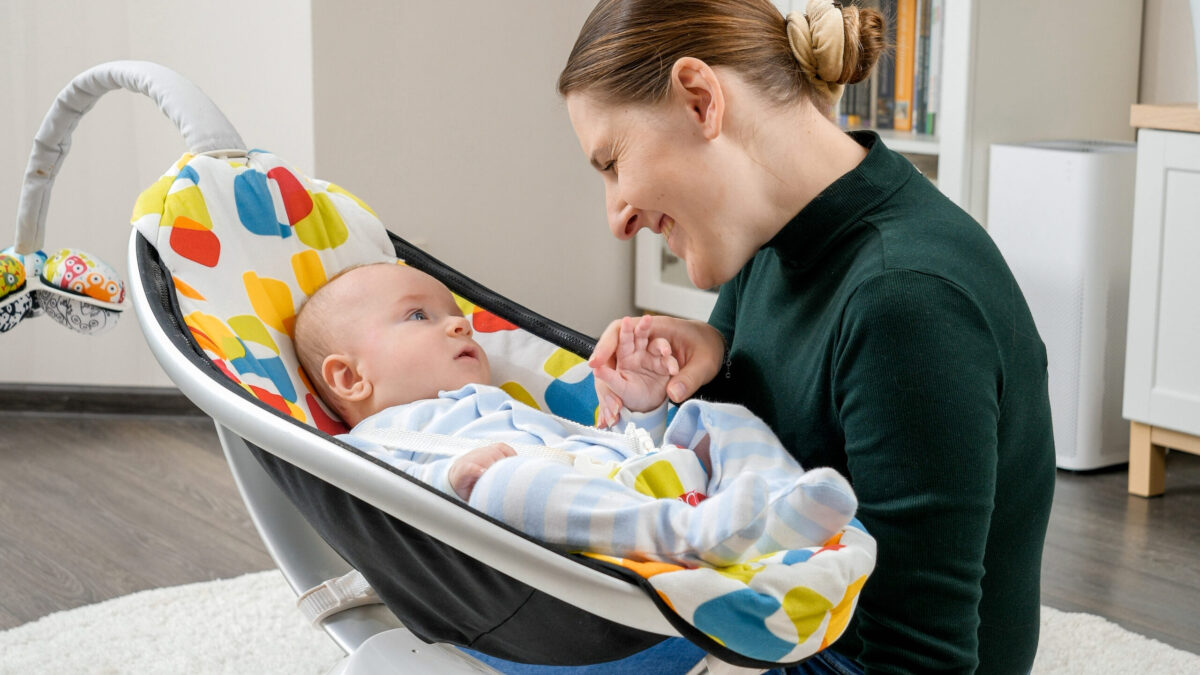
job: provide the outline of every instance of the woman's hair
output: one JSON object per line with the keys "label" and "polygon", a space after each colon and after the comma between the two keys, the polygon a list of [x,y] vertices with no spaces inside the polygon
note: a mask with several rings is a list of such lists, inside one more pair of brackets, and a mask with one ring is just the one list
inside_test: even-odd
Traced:
{"label": "woman's hair", "polygon": [[[692,56],[710,65],[733,69],[772,101],[789,104],[806,98],[827,116],[841,91],[840,85],[858,82],[866,78],[885,46],[884,19],[879,12],[825,0],[821,9],[835,12],[839,4],[845,39],[837,77],[821,77],[813,66],[803,66],[789,33],[789,23],[769,0],[601,0],[585,22],[557,83],[560,96],[586,91],[610,103],[659,103],[669,94],[671,68],[679,58]],[[810,20],[794,12],[793,22]]]}

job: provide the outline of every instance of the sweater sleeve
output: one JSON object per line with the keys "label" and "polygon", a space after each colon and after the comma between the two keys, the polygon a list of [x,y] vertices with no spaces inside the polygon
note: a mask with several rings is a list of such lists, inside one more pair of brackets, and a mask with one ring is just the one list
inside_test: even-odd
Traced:
{"label": "sweater sleeve", "polygon": [[860,505],[858,517],[878,542],[878,564],[862,593],[856,619],[862,659],[870,672],[907,673],[972,672],[978,665],[979,608],[986,539],[993,508],[997,469],[997,436],[1002,379],[1001,360],[995,340],[978,305],[963,290],[944,279],[912,271],[887,271],[864,282],[847,301],[837,338],[831,374],[837,412],[845,438],[848,467]]}

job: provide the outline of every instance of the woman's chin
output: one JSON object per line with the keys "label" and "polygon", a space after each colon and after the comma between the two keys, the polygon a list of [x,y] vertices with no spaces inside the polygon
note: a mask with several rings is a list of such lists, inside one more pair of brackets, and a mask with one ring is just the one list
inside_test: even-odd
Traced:
{"label": "woman's chin", "polygon": [[708,290],[720,285],[723,281],[716,280],[710,270],[705,269],[703,265],[695,264],[689,261],[685,261],[687,274],[690,282],[698,289]]}

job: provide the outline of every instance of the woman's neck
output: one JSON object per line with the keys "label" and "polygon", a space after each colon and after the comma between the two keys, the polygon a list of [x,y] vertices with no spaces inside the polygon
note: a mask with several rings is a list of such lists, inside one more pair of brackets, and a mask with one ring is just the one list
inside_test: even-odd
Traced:
{"label": "woman's neck", "polygon": [[760,169],[752,177],[763,198],[762,229],[767,241],[776,234],[798,213],[826,188],[854,168],[866,157],[867,151],[809,103],[761,116],[756,121],[754,133],[746,137],[745,150],[753,165]]}

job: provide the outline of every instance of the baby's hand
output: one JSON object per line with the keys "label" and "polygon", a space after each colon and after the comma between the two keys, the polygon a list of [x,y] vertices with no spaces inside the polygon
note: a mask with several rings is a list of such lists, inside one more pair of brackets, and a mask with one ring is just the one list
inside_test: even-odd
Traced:
{"label": "baby's hand", "polygon": [[505,443],[497,443],[472,450],[462,455],[453,462],[448,471],[448,480],[455,493],[464,501],[468,500],[476,484],[485,471],[503,458],[516,456],[515,450]]}
{"label": "baby's hand", "polygon": [[633,411],[642,412],[652,410],[662,404],[667,398],[666,386],[672,376],[678,373],[679,367],[667,340],[661,338],[651,339],[652,318],[647,315],[637,320],[627,317],[621,320],[615,352],[615,368],[605,364],[596,366],[594,370],[598,383],[597,387],[601,400],[605,427],[617,422],[613,410],[623,405]]}

